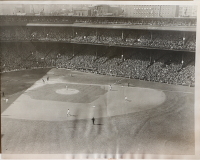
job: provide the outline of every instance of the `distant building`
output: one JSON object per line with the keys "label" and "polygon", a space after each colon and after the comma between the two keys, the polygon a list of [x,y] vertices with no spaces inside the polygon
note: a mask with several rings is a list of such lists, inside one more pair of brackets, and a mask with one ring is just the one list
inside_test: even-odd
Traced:
{"label": "distant building", "polygon": [[179,17],[196,17],[197,15],[197,6],[193,6],[189,5],[190,6],[186,5],[188,6],[184,5],[180,5],[182,6],[179,6]]}
{"label": "distant building", "polygon": [[109,13],[109,7],[111,6],[107,5],[98,5],[94,7],[94,15],[97,16],[103,16]]}
{"label": "distant building", "polygon": [[15,12],[16,14],[20,14],[25,13],[25,9],[24,5],[17,5],[15,8]]}
{"label": "distant building", "polygon": [[177,15],[177,6],[161,5],[163,6],[159,5],[136,5],[134,6],[126,6],[124,7],[125,11],[125,15],[128,17],[177,17],[178,13]]}
{"label": "distant building", "polygon": [[163,18],[186,17],[197,17],[197,6],[191,5],[119,5],[121,6],[115,5],[117,6],[111,5],[95,5],[95,6],[84,4],[4,4],[0,5],[0,15],[55,15],[65,15],[74,16],[72,15],[79,16],[111,16],[140,17],[150,17],[154,18],[159,17]]}
{"label": "distant building", "polygon": [[62,16],[68,15],[69,11],[70,10],[65,9],[61,9],[59,13],[59,15],[64,15]]}
{"label": "distant building", "polygon": [[91,10],[88,8],[81,8],[77,9],[74,9],[73,11],[73,15],[76,16],[91,16]]}
{"label": "distant building", "polygon": [[115,6],[103,5],[97,5],[93,7],[90,7],[91,12],[91,16],[118,16],[122,15],[123,11],[119,6]]}
{"label": "distant building", "polygon": [[174,5],[161,5],[160,8],[160,13],[159,17],[163,17],[170,18],[178,17],[178,6]]}
{"label": "distant building", "polygon": [[127,17],[159,17],[160,6],[158,5],[137,5],[131,6],[133,5],[127,6],[129,5],[123,7],[124,9],[124,15]]}
{"label": "distant building", "polygon": [[112,6],[109,8],[109,12],[113,14],[113,16],[119,16],[123,14],[123,11],[121,7],[117,6]]}

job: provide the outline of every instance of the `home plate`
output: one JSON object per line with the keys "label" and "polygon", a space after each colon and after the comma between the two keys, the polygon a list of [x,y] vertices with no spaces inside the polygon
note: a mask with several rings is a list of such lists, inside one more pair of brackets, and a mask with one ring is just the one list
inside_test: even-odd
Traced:
{"label": "home plate", "polygon": [[79,90],[69,88],[67,89],[66,88],[62,89],[56,90],[56,93],[66,95],[70,95],[79,93]]}

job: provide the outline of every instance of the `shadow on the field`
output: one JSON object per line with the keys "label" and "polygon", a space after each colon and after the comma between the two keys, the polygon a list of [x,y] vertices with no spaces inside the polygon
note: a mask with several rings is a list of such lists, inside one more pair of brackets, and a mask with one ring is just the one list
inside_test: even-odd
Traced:
{"label": "shadow on the field", "polygon": [[1,105],[1,113],[3,113],[15,100],[29,88],[37,81],[47,74],[50,69],[51,71],[51,68],[44,68],[42,69],[30,69],[18,71],[8,72],[1,74],[1,89],[4,93],[6,98],[10,99],[9,100],[9,103],[4,103],[6,104]]}
{"label": "shadow on the field", "polygon": [[[2,153],[2,149],[0,144],[0,153]],[[1,134],[1,139],[3,138],[4,134]],[[2,141],[3,140],[0,140],[1,143]]]}
{"label": "shadow on the field", "polygon": [[79,115],[69,115],[75,117]]}
{"label": "shadow on the field", "polygon": [[126,101],[130,102],[132,101],[127,99]]}
{"label": "shadow on the field", "polygon": [[119,91],[117,90],[110,90],[113,91]]}
{"label": "shadow on the field", "polygon": [[93,124],[96,125],[104,125],[102,124]]}

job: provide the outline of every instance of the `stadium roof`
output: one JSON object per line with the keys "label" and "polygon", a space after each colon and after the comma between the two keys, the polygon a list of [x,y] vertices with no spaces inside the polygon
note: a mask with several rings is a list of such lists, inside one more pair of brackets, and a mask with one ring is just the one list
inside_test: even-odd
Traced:
{"label": "stadium roof", "polygon": [[192,32],[196,32],[196,26],[171,26],[147,25],[139,25],[121,24],[89,24],[83,23],[65,24],[49,24],[33,23],[29,23],[25,25],[28,26],[34,26],[51,27],[71,27],[88,28],[94,28],[111,29],[124,29],[147,30],[152,30],[169,31],[183,31]]}

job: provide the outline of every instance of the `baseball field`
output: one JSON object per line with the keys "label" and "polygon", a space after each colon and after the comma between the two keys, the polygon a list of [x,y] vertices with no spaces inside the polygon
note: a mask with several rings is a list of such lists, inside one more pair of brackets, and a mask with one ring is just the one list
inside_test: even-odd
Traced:
{"label": "baseball field", "polygon": [[[63,69],[55,69],[38,69],[19,71],[4,73],[1,76],[1,92],[5,92],[1,99],[1,132],[2,154],[70,154],[74,155],[79,154],[119,155],[130,154],[154,154],[177,155],[193,155],[195,150],[194,111],[194,88],[186,86],[173,85],[155,82],[150,82],[139,80],[105,75],[101,75]],[[94,118],[94,125],[93,123],[92,118]]]}

